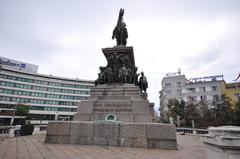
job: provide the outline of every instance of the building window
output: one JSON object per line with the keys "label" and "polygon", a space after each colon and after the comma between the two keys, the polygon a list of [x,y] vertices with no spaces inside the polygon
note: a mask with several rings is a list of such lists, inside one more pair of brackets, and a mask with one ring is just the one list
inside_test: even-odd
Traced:
{"label": "building window", "polygon": [[14,76],[8,76],[8,79],[12,80],[16,80],[16,77]]}
{"label": "building window", "polygon": [[173,92],[170,90],[166,90],[165,93],[167,94],[171,94]]}
{"label": "building window", "polygon": [[190,102],[194,102],[197,101],[195,96],[189,96],[188,99]]}
{"label": "building window", "polygon": [[13,97],[11,99],[12,102],[16,102],[17,100],[17,98]]}
{"label": "building window", "polygon": [[177,89],[176,93],[177,92],[179,94],[183,93],[182,92],[182,90],[181,89]]}
{"label": "building window", "polygon": [[24,90],[23,95],[27,96],[30,96],[30,92],[25,92]]}
{"label": "building window", "polygon": [[187,91],[188,89],[188,93],[192,93],[196,92],[196,89],[194,88],[188,88]]}
{"label": "building window", "polygon": [[211,87],[206,87],[206,92],[207,92],[211,91]]}
{"label": "building window", "polygon": [[165,87],[170,87],[171,85],[171,83],[165,83]]}
{"label": "building window", "polygon": [[2,96],[2,101],[10,101],[10,97],[6,97]]}
{"label": "building window", "polygon": [[3,92],[7,94],[12,94],[12,90],[4,89],[4,91]]}
{"label": "building window", "polygon": [[206,92],[206,88],[205,87],[201,87],[199,88],[200,92]]}
{"label": "building window", "polygon": [[219,101],[220,99],[219,95],[214,95],[213,97],[213,101]]}
{"label": "building window", "polygon": [[212,86],[212,91],[217,91],[217,86]]}
{"label": "building window", "polygon": [[181,82],[176,82],[177,87],[178,86],[181,86]]}
{"label": "building window", "polygon": [[208,98],[205,96],[200,96],[200,100],[203,101],[204,101]]}

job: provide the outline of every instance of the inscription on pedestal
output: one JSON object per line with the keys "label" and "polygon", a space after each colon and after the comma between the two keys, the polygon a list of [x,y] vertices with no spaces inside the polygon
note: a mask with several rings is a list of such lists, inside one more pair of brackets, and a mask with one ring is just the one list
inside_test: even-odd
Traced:
{"label": "inscription on pedestal", "polygon": [[129,103],[118,103],[120,104],[114,103],[106,103],[108,104],[100,103],[96,103],[95,105],[94,103],[94,107],[93,111],[96,113],[111,112],[132,112],[132,105]]}

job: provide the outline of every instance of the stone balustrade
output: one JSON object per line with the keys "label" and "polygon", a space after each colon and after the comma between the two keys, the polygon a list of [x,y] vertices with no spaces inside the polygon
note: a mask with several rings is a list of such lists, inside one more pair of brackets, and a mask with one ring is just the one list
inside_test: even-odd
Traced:
{"label": "stone balustrade", "polygon": [[212,127],[208,128],[209,132],[209,134],[202,137],[202,140],[205,145],[207,149],[207,154],[209,159],[239,159],[240,157],[240,127],[232,126],[222,126],[220,127]]}

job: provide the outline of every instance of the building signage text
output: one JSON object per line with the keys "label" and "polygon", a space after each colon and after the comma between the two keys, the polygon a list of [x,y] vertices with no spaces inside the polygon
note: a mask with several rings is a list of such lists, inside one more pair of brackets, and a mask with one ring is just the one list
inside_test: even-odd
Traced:
{"label": "building signage text", "polygon": [[16,63],[8,59],[4,60],[5,59],[0,58],[0,64],[5,65],[14,66],[22,68],[25,68],[26,66],[26,64],[22,63],[18,64],[20,63]]}
{"label": "building signage text", "polygon": [[18,61],[2,57],[0,57],[0,66],[5,69],[10,69],[15,71],[19,71],[29,73],[37,73],[38,67],[37,65],[33,65],[31,64]]}
{"label": "building signage text", "polygon": [[199,81],[206,80],[210,80],[208,79],[212,80],[216,80],[218,78],[222,78],[223,80],[223,75],[216,75],[214,76],[210,76],[200,77],[192,78],[189,80]]}

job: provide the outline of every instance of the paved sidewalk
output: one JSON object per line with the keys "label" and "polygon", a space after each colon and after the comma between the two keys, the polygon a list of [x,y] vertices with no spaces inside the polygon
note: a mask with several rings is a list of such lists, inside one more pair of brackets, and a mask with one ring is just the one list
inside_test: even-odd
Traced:
{"label": "paved sidewalk", "polygon": [[45,135],[35,135],[31,136],[10,138],[6,138],[0,145],[0,159],[207,159],[206,155],[206,151],[203,145],[197,136],[182,136],[178,135],[178,150],[160,150],[156,149],[134,148],[106,147],[97,146],[75,145],[48,144],[45,144],[44,141]]}

